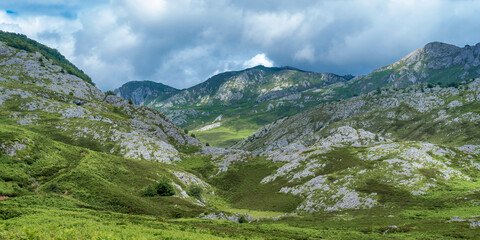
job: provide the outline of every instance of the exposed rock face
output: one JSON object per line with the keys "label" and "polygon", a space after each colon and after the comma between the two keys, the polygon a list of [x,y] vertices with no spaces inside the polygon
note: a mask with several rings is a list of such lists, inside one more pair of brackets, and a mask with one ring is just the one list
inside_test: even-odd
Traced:
{"label": "exposed rock face", "polygon": [[[0,107],[10,115],[12,120],[21,125],[33,125],[39,129],[49,128],[49,133],[62,135],[66,137],[67,144],[72,144],[72,141],[83,142],[89,142],[93,150],[121,154],[128,158],[144,159],[169,163],[175,161],[180,161],[180,154],[177,148],[184,146],[201,146],[199,141],[187,135],[168,120],[158,111],[129,104],[125,99],[113,95],[105,96],[99,89],[77,77],[64,72],[59,66],[53,64],[53,60],[46,60],[39,52],[30,53],[12,48],[0,42],[0,74],[3,78],[0,82]],[[2,145],[2,149],[9,155],[14,155],[26,147],[24,143],[15,142],[11,144]]]}
{"label": "exposed rock face", "polygon": [[480,42],[474,46],[466,46],[462,48],[453,45],[437,42],[432,42],[406,56],[396,63],[380,68],[365,76],[356,77],[353,81],[352,86],[364,90],[372,90],[379,85],[369,83],[377,81],[383,82],[383,85],[401,87],[405,87],[409,85],[428,82],[433,83],[442,82],[446,84],[452,82],[459,82],[467,79],[479,77],[480,71]]}
{"label": "exposed rock face", "polygon": [[[408,121],[419,117],[431,119],[421,125],[428,128],[428,124],[440,123],[447,128],[459,133],[466,129],[454,127],[459,123],[473,124],[480,119],[480,115],[469,111],[465,104],[472,104],[476,101],[480,101],[480,79],[475,80],[458,88],[442,88],[438,87],[421,90],[419,86],[413,87],[398,91],[385,91],[380,94],[374,92],[339,102],[323,103],[310,110],[290,117],[281,119],[264,127],[234,146],[234,148],[242,149],[260,153],[281,148],[293,142],[306,146],[310,146],[320,139],[328,135],[328,129],[334,124],[342,121],[344,125],[355,126],[375,131],[397,133],[400,129],[392,127],[397,121]],[[442,137],[447,143],[453,139],[445,136],[453,132],[438,131],[434,133]],[[476,141],[474,136],[471,143]]]}
{"label": "exposed rock face", "polygon": [[179,92],[179,90],[163,84],[150,81],[132,81],[123,85],[119,88],[114,90],[115,93],[125,99],[132,99],[133,103],[137,105],[146,105],[150,101],[156,99],[165,99]]}
{"label": "exposed rock face", "polygon": [[6,44],[0,41],[0,53],[2,57],[0,60],[0,67],[2,70],[2,78],[6,81],[25,84],[31,84],[51,90],[58,93],[68,95],[87,100],[102,100],[104,96],[102,92],[97,88],[77,77],[64,72],[61,67],[54,65],[52,60],[44,60],[40,63],[37,59],[43,59],[43,56],[37,52],[33,53],[28,53],[24,51],[17,51],[14,49],[5,45]]}
{"label": "exposed rock face", "polygon": [[[262,66],[258,66],[253,68],[235,72],[228,72],[216,75],[204,82],[195,86],[181,91],[167,99],[163,98],[158,98],[147,104],[150,107],[159,109],[163,112],[174,122],[182,126],[188,125],[188,120],[196,117],[197,112],[188,112],[189,108],[193,107],[218,108],[218,110],[239,104],[250,103],[255,102],[259,103],[277,100],[283,97],[290,100],[302,101],[300,92],[314,88],[320,88],[332,84],[345,82],[352,78],[349,76],[340,76],[329,73],[320,73],[306,72],[287,67],[281,68],[267,68]],[[204,117],[214,113],[207,112],[203,112]],[[214,121],[215,116],[211,115],[211,121]]]}

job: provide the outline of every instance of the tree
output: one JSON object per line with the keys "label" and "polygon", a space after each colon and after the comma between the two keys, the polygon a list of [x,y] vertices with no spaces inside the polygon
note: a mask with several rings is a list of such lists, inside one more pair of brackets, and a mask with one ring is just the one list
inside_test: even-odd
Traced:
{"label": "tree", "polygon": [[129,97],[128,102],[130,105],[133,105],[133,101],[131,97],[130,99]]}

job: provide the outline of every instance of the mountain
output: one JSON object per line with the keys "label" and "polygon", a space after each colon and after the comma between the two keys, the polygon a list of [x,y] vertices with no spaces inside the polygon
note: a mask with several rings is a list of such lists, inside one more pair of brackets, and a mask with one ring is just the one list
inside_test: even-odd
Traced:
{"label": "mountain", "polygon": [[149,81],[131,81],[126,83],[119,88],[114,90],[114,93],[121,97],[125,99],[132,99],[133,103],[137,105],[147,105],[150,101],[154,100],[162,100],[166,99],[179,92],[180,90],[160,83]]}
{"label": "mountain", "polygon": [[438,42],[427,43],[424,47],[414,51],[395,63],[378,69],[364,76],[359,76],[352,80],[348,87],[353,88],[352,90],[370,91],[378,87],[394,87],[403,88],[412,84],[427,83],[441,84],[445,85],[458,83],[464,80],[478,77],[480,74],[480,42],[474,46],[467,45],[462,48],[449,44]]}
{"label": "mountain", "polygon": [[193,132],[201,140],[220,147],[227,147],[247,136],[263,126],[279,118],[297,113],[314,106],[323,99],[322,89],[326,87],[347,82],[353,76],[340,76],[328,73],[316,73],[303,71],[290,67],[272,68],[258,66],[245,70],[221,73],[210,78],[205,82],[179,92],[168,98],[162,96],[149,102],[147,106],[161,111],[176,124]]}
{"label": "mountain", "polygon": [[[337,90],[353,81],[337,76],[326,76],[324,80],[334,78],[331,83],[322,83],[321,75],[289,69],[259,67],[241,72],[247,76],[264,76],[274,83],[276,77],[299,74],[311,82],[318,81],[318,88],[302,90],[300,96],[307,96],[312,91],[324,92],[324,96],[338,96],[337,100],[312,101],[310,109],[285,116],[281,114],[230,150],[204,146],[196,139],[177,127],[157,110],[135,105],[116,95],[105,94],[86,80],[62,70],[55,60],[46,58],[38,44],[27,41],[27,45],[15,47],[2,40],[0,50],[0,239],[285,239],[473,239],[478,238],[480,202],[480,131],[480,78],[444,81],[458,84],[413,84],[404,88],[386,86],[343,99],[348,93]],[[226,110],[241,112],[239,108],[283,101],[289,103],[298,99],[287,94],[279,99],[257,96],[253,104],[241,98],[227,100],[213,97],[213,107],[223,106]],[[237,71],[231,76],[212,82],[204,89],[213,93],[226,93],[221,88],[240,76]],[[293,83],[284,89],[303,89],[302,84]]]}
{"label": "mountain", "polygon": [[[53,59],[42,54],[37,43],[18,48],[11,47],[7,42],[0,42],[0,196],[20,199],[38,196],[46,197],[61,194],[68,195],[67,202],[78,202],[79,206],[88,208],[171,216],[180,213],[170,206],[181,204],[184,208],[181,214],[201,213],[203,204],[194,198],[182,193],[194,181],[207,191],[209,185],[180,168],[175,167],[174,162],[179,162],[196,152],[202,152],[202,146],[198,140],[187,135],[164,117],[160,112],[141,106],[131,105],[125,100],[115,95],[106,95],[89,82],[69,73]],[[163,179],[169,179],[177,192],[176,196],[161,199],[143,196],[141,192]],[[191,183],[183,183],[177,176],[188,179]],[[19,35],[12,35],[14,41]]]}
{"label": "mountain", "polygon": [[359,129],[364,129],[376,134],[380,134],[403,141],[420,141],[424,140],[438,144],[448,145],[454,147],[471,144],[476,144],[480,136],[480,132],[476,130],[478,126],[480,103],[479,89],[480,83],[478,79],[465,81],[454,87],[426,87],[422,85],[413,85],[403,89],[388,88],[337,102],[323,103],[314,108],[296,115],[278,120],[266,126],[234,146],[236,148],[262,153],[265,151],[274,150],[293,144],[297,146],[310,146],[320,139],[328,136],[333,129],[341,125],[349,126]]}
{"label": "mountain", "polygon": [[150,107],[161,111],[171,120],[180,127],[193,131],[200,140],[219,147],[229,147],[266,125],[284,117],[293,115],[309,109],[319,104],[351,98],[377,89],[394,87],[401,88],[416,84],[424,84],[448,86],[455,86],[465,80],[480,76],[480,45],[460,47],[438,42],[432,42],[414,51],[395,63],[378,69],[364,76],[340,76],[328,73],[317,73],[302,71],[291,67],[277,68],[270,68],[259,66],[241,71],[227,72],[216,75],[202,83],[174,94],[162,96],[144,104]]}

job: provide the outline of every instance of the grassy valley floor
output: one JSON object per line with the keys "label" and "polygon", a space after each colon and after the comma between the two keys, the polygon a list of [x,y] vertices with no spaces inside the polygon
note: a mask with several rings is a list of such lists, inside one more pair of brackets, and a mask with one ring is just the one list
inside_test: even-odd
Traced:
{"label": "grassy valley floor", "polygon": [[468,206],[460,204],[456,207],[437,209],[387,209],[377,208],[362,210],[355,210],[336,212],[324,212],[314,216],[294,217],[287,217],[277,221],[269,219],[248,223],[236,223],[228,221],[195,219],[171,219],[145,215],[124,214],[81,207],[77,201],[62,195],[46,195],[14,198],[6,200],[0,202],[0,239],[7,239],[457,239],[461,238],[476,239],[480,236],[480,229],[476,224],[480,223],[480,217],[474,215],[480,212],[480,206]]}

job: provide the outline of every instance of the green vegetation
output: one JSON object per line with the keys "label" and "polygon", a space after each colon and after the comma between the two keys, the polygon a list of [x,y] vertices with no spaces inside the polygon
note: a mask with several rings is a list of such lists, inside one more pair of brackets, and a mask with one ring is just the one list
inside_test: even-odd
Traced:
{"label": "green vegetation", "polygon": [[187,192],[187,194],[197,199],[201,199],[202,198],[203,190],[199,185],[194,184],[190,186],[189,185]]}
{"label": "green vegetation", "polygon": [[169,179],[164,177],[157,183],[155,183],[147,187],[143,194],[146,196],[152,197],[157,196],[171,196],[175,195],[175,191]]}
{"label": "green vegetation", "polygon": [[295,209],[298,204],[302,201],[299,197],[279,192],[280,188],[286,185],[286,181],[281,180],[266,184],[260,184],[260,181],[265,177],[273,173],[275,169],[279,167],[279,164],[275,164],[262,158],[252,158],[245,163],[237,164],[228,171],[212,178],[209,182],[219,189],[219,194],[227,200],[234,208],[247,209],[266,211],[282,211],[289,212]]}
{"label": "green vegetation", "polygon": [[0,41],[4,42],[9,46],[22,50],[29,52],[38,52],[44,56],[45,58],[53,60],[53,63],[59,66],[68,73],[76,76],[93,85],[94,85],[90,77],[71,63],[60,53],[55,49],[50,48],[44,45],[26,37],[25,35],[14,33],[0,31]]}
{"label": "green vegetation", "polygon": [[[205,155],[201,146],[182,143],[189,131],[166,126],[164,116],[138,106],[113,106],[94,100],[76,105],[74,95],[19,81],[6,80],[0,82],[0,122],[0,239],[458,239],[476,239],[479,235],[480,188],[479,153],[465,153],[454,146],[477,143],[480,136],[480,123],[475,120],[452,120],[455,124],[451,125],[439,118],[441,111],[453,117],[480,115],[477,85],[444,80],[440,82],[443,104],[434,104],[434,111],[421,111],[405,103],[395,105],[387,110],[374,108],[387,99],[412,92],[427,94],[438,90],[435,86],[399,88],[395,86],[378,87],[380,79],[373,79],[373,84],[364,89],[381,90],[368,95],[360,95],[357,89],[328,89],[331,98],[301,102],[274,101],[256,102],[251,101],[232,105],[191,107],[199,113],[197,119],[189,119],[192,129],[221,118],[222,126],[191,135],[216,145],[227,147],[266,124],[315,106],[321,101],[333,103],[311,109],[296,127],[286,119],[276,122],[288,124],[280,129],[284,135],[311,147],[304,150],[299,144],[280,152],[256,155],[240,151],[227,155]],[[323,137],[331,136],[339,126],[351,126],[372,131],[366,144],[321,144]],[[315,74],[295,71],[289,68],[255,67],[268,73],[287,72],[291,77],[285,81],[298,82],[309,76],[321,85]],[[205,88],[217,89],[232,73],[226,73],[209,81]],[[144,136],[117,141],[121,136],[118,129],[130,134],[145,128]],[[167,150],[160,153],[148,151],[148,142],[161,142]],[[361,108],[353,115],[342,115],[340,111],[354,106],[361,101]],[[30,45],[13,35],[11,44],[28,50]],[[133,156],[125,153],[125,144],[146,154]],[[238,218],[238,222],[203,218]],[[378,144],[386,135],[395,141]],[[315,97],[317,93],[307,91],[304,96]],[[259,138],[257,143],[260,148],[267,142]],[[343,136],[346,142],[357,138],[350,136]],[[313,134],[308,134],[300,127],[308,127]],[[23,80],[33,80],[25,74],[20,74]],[[357,95],[354,99],[343,101],[339,99]],[[40,58],[38,62],[45,63],[51,60]],[[378,72],[378,76],[386,77],[388,73]],[[244,94],[253,98],[253,93],[248,91]],[[274,84],[268,83],[264,87],[273,88]],[[361,205],[368,200],[374,205]],[[449,104],[456,100],[463,103]]]}

